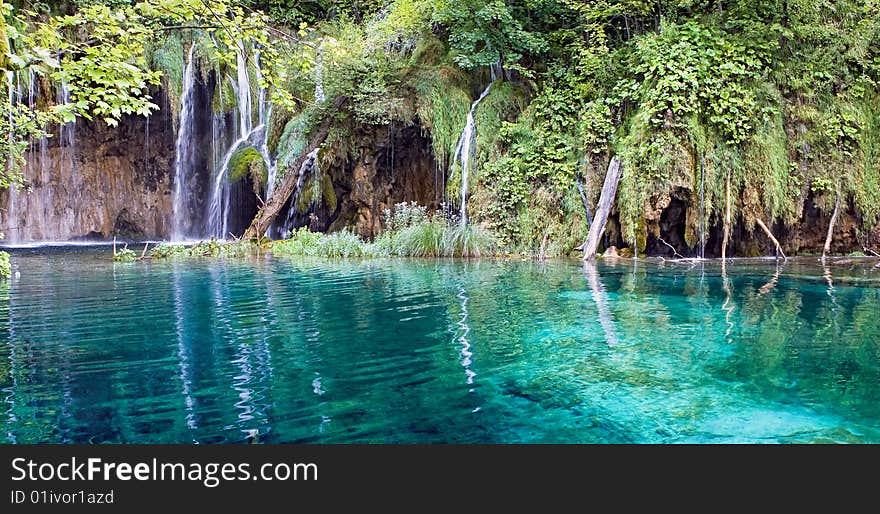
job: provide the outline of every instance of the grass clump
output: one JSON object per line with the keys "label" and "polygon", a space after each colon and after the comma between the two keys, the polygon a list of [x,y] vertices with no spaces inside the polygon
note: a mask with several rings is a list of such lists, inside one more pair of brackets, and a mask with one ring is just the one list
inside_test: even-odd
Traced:
{"label": "grass clump", "polygon": [[150,257],[156,259],[171,259],[201,257],[228,258],[241,258],[255,255],[260,252],[261,246],[255,242],[247,241],[238,241],[228,242],[212,239],[208,241],[202,242],[192,246],[163,243],[156,246],[149,253]]}
{"label": "grass clump", "polygon": [[11,265],[9,255],[9,253],[4,251],[0,251],[0,279],[4,278],[8,278],[11,274]]}
{"label": "grass clump", "polygon": [[375,244],[365,241],[352,232],[345,230],[331,234],[327,234],[309,231],[307,227],[301,227],[287,239],[272,242],[269,248],[272,254],[278,256],[303,256],[333,258],[352,258],[377,257],[381,256]]}
{"label": "grass clump", "polygon": [[133,262],[137,260],[137,254],[126,246],[119,250],[114,253],[113,258],[114,262]]}
{"label": "grass clump", "polygon": [[487,230],[475,225],[461,226],[454,217],[441,213],[429,214],[425,207],[410,203],[399,203],[392,209],[386,209],[384,216],[386,230],[373,241],[366,241],[357,235],[346,230],[331,234],[315,233],[303,227],[292,233],[289,238],[272,242],[269,249],[275,256],[309,256],[331,258],[429,257],[479,257],[493,254],[495,250],[495,238]]}

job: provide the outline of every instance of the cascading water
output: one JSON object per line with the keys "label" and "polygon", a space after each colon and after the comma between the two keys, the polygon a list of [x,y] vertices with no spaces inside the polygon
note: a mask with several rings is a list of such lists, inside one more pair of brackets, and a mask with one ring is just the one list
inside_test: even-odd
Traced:
{"label": "cascading water", "polygon": [[264,128],[260,135],[258,150],[259,151],[267,169],[267,183],[265,186],[265,198],[267,202],[274,191],[276,178],[277,164],[271,155],[268,146],[268,128],[268,120],[271,115],[272,109],[272,105],[267,100],[266,96],[267,92],[262,85],[262,73],[260,65],[260,56],[259,52],[255,52],[255,75],[257,80],[258,96],[258,124]]}
{"label": "cascading water", "polygon": [[[284,224],[280,229],[283,237],[294,228],[294,221],[298,211],[298,201],[303,189],[307,175],[309,175],[313,189],[311,196],[310,208],[315,205],[315,199],[320,198],[321,178],[321,171],[318,161],[319,148],[315,148],[307,155],[300,168],[296,188],[292,194],[290,204]],[[317,48],[316,53],[314,99],[315,103],[322,103],[326,101],[323,83],[323,39]]]}
{"label": "cascading water", "polygon": [[[318,158],[320,147],[314,149],[307,155],[300,168],[295,190],[291,196],[290,204],[285,222],[281,230],[284,237],[293,229],[294,223],[294,219],[298,211],[297,207],[298,199],[301,194],[304,187],[307,175],[310,175],[313,186],[319,187],[320,173]],[[313,191],[312,199],[317,198]]]}
{"label": "cascading water", "polygon": [[239,52],[237,52],[237,82],[235,90],[237,97],[237,104],[239,111],[239,130],[240,134],[246,134],[250,132],[252,128],[251,88],[250,77],[247,67],[247,61],[243,44],[239,44]]}
{"label": "cascading water", "polygon": [[[9,188],[9,198],[5,218],[6,232],[3,236],[12,242],[16,242],[15,235],[17,228],[13,225],[12,216],[16,212],[16,198],[17,194],[16,187]],[[7,100],[10,108],[14,101],[13,72],[7,70],[6,74],[8,98]],[[10,127],[13,126],[13,113],[11,107],[8,111],[8,123]],[[13,137],[12,131],[8,135],[10,148],[12,147]],[[10,163],[4,163],[8,168]]]}
{"label": "cascading water", "polygon": [[173,201],[173,226],[171,235],[173,240],[181,240],[195,235],[190,207],[190,197],[193,189],[189,183],[193,173],[193,136],[195,119],[193,101],[193,95],[195,80],[193,52],[196,45],[192,44],[189,49],[185,65],[181,95],[181,101],[175,150]]}
{"label": "cascading water", "polygon": [[[5,234],[5,242],[13,244],[35,241],[62,240],[75,236],[90,236],[93,232],[88,229],[96,225],[95,219],[86,214],[83,205],[91,202],[84,194],[85,187],[77,157],[76,122],[58,125],[57,132],[51,138],[29,139],[21,171],[24,187],[13,187],[8,190],[6,213],[2,227]],[[36,107],[38,80],[33,70],[7,73],[9,90],[10,118],[11,123],[14,110],[28,111]],[[66,104],[71,101],[70,91],[62,81],[56,91],[54,101],[57,105]]]}
{"label": "cascading water", "polygon": [[479,103],[489,94],[493,82],[490,83],[473,103],[467,115],[466,124],[458,142],[456,147],[453,164],[459,164],[461,173],[460,222],[463,227],[467,224],[466,204],[468,193],[468,179],[472,166],[472,161],[476,156],[476,129],[474,117],[475,110]]}
{"label": "cascading water", "polygon": [[262,78],[260,69],[259,52],[254,51],[254,66],[256,82],[257,125],[253,126],[253,102],[251,96],[254,91],[251,82],[244,44],[240,43],[238,48],[236,80],[231,82],[232,89],[235,95],[238,110],[236,138],[224,153],[222,158],[215,162],[215,168],[207,217],[207,231],[209,235],[223,240],[229,233],[229,218],[231,207],[231,185],[227,180],[229,164],[235,153],[241,149],[251,147],[259,152],[268,172],[268,183],[266,187],[266,197],[270,196],[274,186],[276,171],[276,163],[272,158],[268,149],[268,132],[266,128],[267,119],[271,114],[271,105],[268,101],[265,89],[261,86]]}

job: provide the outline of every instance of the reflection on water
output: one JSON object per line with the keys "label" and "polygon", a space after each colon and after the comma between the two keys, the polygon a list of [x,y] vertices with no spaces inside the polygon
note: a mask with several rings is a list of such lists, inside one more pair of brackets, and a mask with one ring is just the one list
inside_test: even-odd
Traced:
{"label": "reflection on water", "polygon": [[873,263],[731,262],[724,264],[619,261],[614,263],[478,261],[291,261],[268,258],[247,262],[195,262],[112,264],[106,248],[77,248],[56,251],[20,250],[13,255],[22,278],[0,283],[0,438],[11,443],[60,442],[407,442],[880,442],[880,270]]}
{"label": "reflection on water", "polygon": [[595,305],[598,313],[598,317],[604,333],[605,339],[609,346],[614,346],[618,344],[618,340],[613,320],[611,314],[606,291],[604,286],[601,282],[595,263],[590,261],[584,261],[583,265],[584,269]]}

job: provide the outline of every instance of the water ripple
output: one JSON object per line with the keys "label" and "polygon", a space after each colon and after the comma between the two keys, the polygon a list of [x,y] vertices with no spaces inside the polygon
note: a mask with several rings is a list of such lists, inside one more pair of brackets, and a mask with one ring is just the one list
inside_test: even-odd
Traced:
{"label": "water ripple", "polygon": [[796,262],[777,268],[773,262],[684,265],[610,263],[588,266],[573,262],[333,261],[262,259],[246,262],[201,261],[112,264],[107,247],[69,249],[19,249],[12,256],[22,276],[0,286],[0,436],[9,442],[521,442],[880,442],[880,280],[871,265],[817,266]]}

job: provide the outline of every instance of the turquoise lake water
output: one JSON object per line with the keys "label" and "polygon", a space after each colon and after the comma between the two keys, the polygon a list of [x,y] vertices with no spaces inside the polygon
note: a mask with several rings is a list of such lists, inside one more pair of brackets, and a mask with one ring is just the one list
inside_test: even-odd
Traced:
{"label": "turquoise lake water", "polygon": [[0,284],[0,435],[6,443],[240,443],[725,443],[880,442],[880,268],[866,259],[820,266],[815,261],[747,262],[691,264],[650,261],[607,263],[433,260],[309,261],[265,257],[248,261],[193,261],[114,264],[106,247],[15,250],[12,260],[21,276]]}

